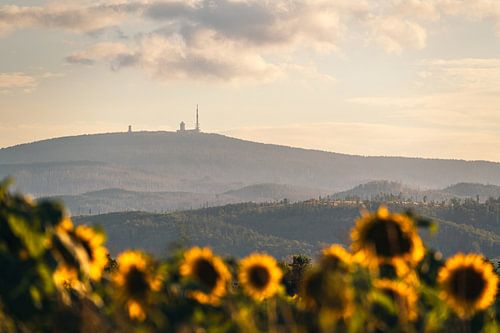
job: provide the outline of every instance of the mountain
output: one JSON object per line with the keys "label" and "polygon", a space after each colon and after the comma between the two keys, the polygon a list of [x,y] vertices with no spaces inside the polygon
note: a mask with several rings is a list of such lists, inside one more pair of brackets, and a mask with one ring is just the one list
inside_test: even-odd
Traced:
{"label": "mountain", "polygon": [[288,185],[272,184],[258,184],[220,193],[168,192],[155,192],[133,191],[118,189],[107,189],[79,194],[47,197],[50,199],[62,201],[73,215],[87,215],[129,211],[162,212],[176,211],[245,202],[272,202],[286,199],[291,202],[295,202],[317,197],[326,193],[325,191]]}
{"label": "mountain", "polygon": [[[393,201],[408,200],[420,202],[424,200],[437,202],[448,201],[453,198],[459,199],[470,198],[476,199],[476,194],[481,193],[480,199],[482,203],[490,197],[500,197],[494,190],[495,186],[476,184],[471,184],[472,189],[466,184],[457,184],[441,190],[420,190],[402,184],[398,182],[382,181],[375,181],[359,185],[347,191],[342,191],[330,196],[324,190],[279,184],[256,184],[220,193],[168,192],[169,191],[157,192],[133,191],[113,188],[72,195],[55,196],[47,198],[62,201],[73,215],[92,215],[116,212],[134,211],[155,212],[169,212],[225,205],[233,203],[251,202],[260,203],[281,201],[285,199],[289,202],[297,202],[320,197],[338,200],[351,199]],[[463,186],[468,191],[460,190]],[[454,194],[452,189],[456,189]]]}
{"label": "mountain", "polygon": [[500,163],[491,162],[390,157],[366,157],[303,149],[245,141],[216,134],[182,134],[171,132],[133,132],[74,136],[47,140],[0,149],[0,178],[10,175],[16,177],[18,189],[38,196],[72,195],[109,188],[119,188],[135,191],[220,193],[260,183],[288,184],[293,186],[323,189],[334,192],[374,180],[384,179],[424,188],[439,188],[462,182],[468,182],[500,185]]}
{"label": "mountain", "polygon": [[358,198],[364,200],[368,200],[381,195],[387,195],[400,196],[406,198],[415,198],[419,200],[425,195],[424,192],[406,185],[404,185],[400,182],[392,181],[383,180],[379,181],[373,181],[356,186],[353,188],[348,190],[335,193],[331,198],[338,199]]}
{"label": "mountain", "polygon": [[475,183],[458,183],[445,188],[443,192],[449,193],[456,196],[463,197],[476,198],[477,195],[482,199],[486,199],[490,197],[496,198],[500,197],[500,186],[492,185],[487,185]]}
{"label": "mountain", "polygon": [[[135,170],[122,165],[108,163],[97,161],[68,161],[12,164],[0,164],[0,179],[9,176],[14,176],[18,188],[24,192],[28,192],[38,197],[56,195],[75,194],[115,187],[136,190],[158,190],[170,186],[175,180],[168,177],[154,174],[141,170]],[[5,162],[0,153],[0,161]]]}
{"label": "mountain", "polygon": [[324,190],[288,185],[278,184],[271,184],[257,184],[248,186],[235,190],[231,190],[224,193],[224,195],[233,197],[239,199],[240,202],[268,202],[286,199],[293,202],[298,201],[302,201],[307,199],[316,198],[319,196],[326,195],[328,192]]}
{"label": "mountain", "polygon": [[475,200],[479,195],[480,201],[484,201],[490,198],[496,198],[500,197],[500,186],[490,185],[486,185],[475,183],[460,183],[452,185],[442,189],[424,190],[405,185],[400,182],[381,180],[383,181],[374,181],[356,186],[346,191],[337,192],[330,197],[334,199],[355,199],[368,200],[390,196],[417,201],[423,201],[424,199],[428,201],[446,201],[453,198],[458,199],[463,199],[472,198]]}
{"label": "mountain", "polygon": [[155,212],[166,212],[222,205],[239,202],[242,201],[230,196],[207,193],[177,192],[145,192],[131,191],[120,189],[103,189],[105,190],[94,191],[76,195],[56,196],[46,198],[62,201],[73,215],[85,215],[100,214],[114,212],[136,211]]}
{"label": "mountain", "polygon": [[[78,217],[74,219],[76,223],[100,224],[107,232],[109,247],[114,255],[127,248],[141,248],[159,255],[163,255],[172,244],[181,243],[189,245],[212,246],[218,253],[242,256],[254,251],[266,251],[278,257],[299,253],[313,255],[327,244],[334,243],[348,244],[351,229],[362,208],[376,209],[380,202],[370,202],[368,207],[361,204],[333,204],[327,201],[307,201],[291,204],[282,202],[261,204],[249,203],[237,204],[164,214],[132,212]],[[487,257],[500,258],[500,226],[499,221],[500,207],[472,202],[461,206],[390,204],[389,208],[393,211],[405,211],[409,209],[435,219],[439,227],[438,233],[432,237],[426,230],[421,232],[425,242],[449,255],[458,251],[465,252],[473,251],[484,253]]]}

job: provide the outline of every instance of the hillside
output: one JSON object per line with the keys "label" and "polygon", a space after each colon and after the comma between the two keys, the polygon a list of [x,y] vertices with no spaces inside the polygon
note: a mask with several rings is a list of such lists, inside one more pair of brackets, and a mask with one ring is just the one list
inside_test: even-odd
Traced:
{"label": "hillside", "polygon": [[[169,245],[180,241],[190,245],[208,245],[216,249],[219,253],[242,255],[255,251],[266,251],[276,256],[281,257],[295,253],[311,254],[330,243],[348,244],[349,234],[362,206],[349,204],[333,205],[323,202],[312,203],[305,202],[292,204],[261,204],[247,203],[165,214],[137,213],[121,213],[75,218],[76,223],[101,224],[109,235],[109,245],[114,254],[123,249],[133,247],[143,248],[160,255],[164,254]],[[402,205],[394,204],[389,207],[396,211],[402,211],[410,208],[427,216],[433,217],[438,220],[440,229],[437,235],[431,237],[427,232],[423,232],[424,239],[432,246],[448,254],[458,251],[479,251],[490,257],[500,257],[500,226],[498,219],[499,211],[483,204],[472,206],[451,207]],[[375,209],[380,203],[371,203],[370,209]]]}
{"label": "hillside", "polygon": [[130,191],[119,189],[106,189],[77,195],[56,196],[48,198],[62,201],[72,214],[77,215],[85,215],[100,214],[114,212],[138,211],[153,212],[163,212],[184,210],[235,203],[240,201],[230,196],[206,193],[178,192],[148,192]]}
{"label": "hillside", "polygon": [[134,211],[155,212],[167,212],[184,210],[246,202],[273,202],[286,199],[290,202],[295,202],[317,197],[325,194],[325,191],[279,184],[257,184],[218,194],[214,193],[172,192],[154,192],[134,191],[119,189],[106,189],[74,195],[53,196],[46,198],[62,201],[73,215],[92,215],[116,212]]}
{"label": "hillside", "polygon": [[235,190],[231,190],[224,193],[224,195],[233,197],[241,202],[268,202],[286,199],[293,202],[298,201],[302,201],[307,199],[316,198],[322,195],[326,195],[327,191],[323,190],[303,187],[289,185],[275,184],[271,184],[257,184],[248,186]]}
{"label": "hillside", "polygon": [[196,245],[203,246],[210,246],[218,253],[240,257],[248,254],[253,251],[261,251],[275,254],[281,257],[297,252],[312,255],[314,247],[307,243],[259,233],[258,231],[235,224],[228,223],[222,220],[213,219],[207,215],[202,219],[197,216],[182,213],[162,214],[156,214],[135,212],[127,213],[114,213],[75,219],[76,223],[86,223],[102,225],[108,236],[108,248],[113,255],[127,248],[140,248],[160,256],[166,254],[171,246],[178,244],[186,246]]}
{"label": "hillside", "polygon": [[93,161],[64,161],[62,162],[49,162],[17,164],[0,164],[0,179],[9,176],[14,176],[17,189],[31,193],[38,197],[55,195],[76,194],[99,190],[114,187],[140,191],[145,190],[155,191],[172,185],[178,182],[167,175],[162,176],[140,170],[134,170],[122,165]]}
{"label": "hillside", "polygon": [[490,185],[486,185],[475,183],[460,183],[452,185],[442,189],[423,190],[403,184],[400,182],[382,180],[380,181],[374,181],[358,185],[351,189],[333,194],[330,198],[337,199],[350,199],[355,198],[363,200],[370,200],[390,196],[417,201],[446,201],[453,198],[458,199],[466,199],[468,198],[476,200],[477,195],[482,203],[489,198],[496,198],[500,197],[500,186]]}
{"label": "hillside", "polygon": [[[220,193],[199,193],[178,191],[176,192],[134,191],[119,189],[106,189],[74,195],[53,196],[48,198],[62,201],[73,215],[92,215],[116,212],[134,211],[155,212],[169,212],[225,205],[233,203],[251,202],[258,203],[281,201],[285,199],[289,202],[297,202],[320,197],[325,198],[327,193],[323,190],[287,185],[269,183],[252,185]],[[494,189],[494,186],[477,184],[459,184],[440,190],[420,190],[402,184],[398,182],[382,181],[375,181],[359,185],[347,191],[342,191],[330,196],[331,199],[338,200],[352,199],[392,201],[405,200],[420,202],[426,201],[447,202],[451,199],[460,199],[471,198],[476,200],[476,195],[480,195],[480,201],[483,202],[490,197],[495,197],[496,193],[492,190],[486,192],[485,189]],[[451,189],[457,189],[454,195]]]}
{"label": "hillside", "polygon": [[170,132],[135,132],[75,136],[47,140],[0,149],[0,178],[10,175],[16,177],[18,189],[32,193],[36,196],[70,195],[110,188],[119,188],[136,191],[155,191],[207,193],[220,193],[259,183],[273,183],[327,190],[331,193],[374,180],[384,179],[424,188],[439,188],[462,182],[470,182],[500,185],[500,163],[491,162],[390,157],[364,157],[251,142],[214,134],[201,134],[189,135]]}
{"label": "hillside", "polygon": [[475,183],[458,183],[445,188],[443,192],[462,197],[467,197],[474,198],[478,196],[482,199],[486,199],[490,197],[496,198],[500,197],[500,186],[492,185],[487,185]]}
{"label": "hillside", "polygon": [[[339,199],[358,198],[364,200],[368,200],[385,195],[399,196],[403,198],[410,198],[420,202],[423,198],[423,197],[437,191],[426,191],[417,189],[407,185],[405,185],[400,182],[382,180],[380,181],[373,181],[363,184],[358,185],[351,189],[335,193],[331,197],[335,199]],[[439,197],[440,199],[444,196],[436,193],[435,197]],[[450,193],[447,198],[454,197]]]}

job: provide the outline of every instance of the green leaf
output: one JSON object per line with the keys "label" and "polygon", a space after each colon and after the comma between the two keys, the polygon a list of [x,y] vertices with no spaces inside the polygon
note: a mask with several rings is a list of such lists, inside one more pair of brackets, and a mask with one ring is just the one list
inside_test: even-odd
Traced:
{"label": "green leaf", "polygon": [[46,238],[44,234],[34,229],[32,224],[24,219],[18,217],[13,215],[7,216],[7,221],[13,232],[22,242],[28,250],[31,256],[36,258],[41,256],[45,252],[45,248],[44,244]]}
{"label": "green leaf", "polygon": [[376,303],[380,305],[391,314],[397,314],[397,309],[392,299],[388,296],[379,291],[375,291],[372,295],[374,303]]}
{"label": "green leaf", "polygon": [[31,286],[29,290],[34,306],[40,309],[42,306],[42,297],[40,292],[36,286]]}

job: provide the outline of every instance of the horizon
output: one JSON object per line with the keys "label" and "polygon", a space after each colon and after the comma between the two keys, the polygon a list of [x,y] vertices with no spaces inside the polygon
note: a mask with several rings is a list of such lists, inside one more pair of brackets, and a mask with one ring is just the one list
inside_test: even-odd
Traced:
{"label": "horizon", "polygon": [[0,148],[47,138],[121,130],[130,124],[148,130],[175,130],[182,119],[193,128],[195,104],[199,103],[201,128],[208,132],[215,132],[246,140],[356,155],[405,156],[428,158],[500,161],[500,28],[500,3],[483,0],[386,1],[363,0],[359,2],[226,0],[160,0],[147,2],[135,0],[21,0],[0,0],[0,107],[2,119],[0,126]]}
{"label": "horizon", "polygon": [[[485,160],[477,159],[472,159],[448,158],[417,156],[391,155],[377,155],[355,154],[336,151],[331,151],[318,148],[314,148],[295,146],[270,142],[254,141],[249,139],[234,137],[222,132],[207,132],[202,130],[198,133],[183,134],[186,135],[201,135],[205,134],[210,135],[218,135],[226,137],[226,138],[240,140],[253,143],[268,145],[272,145],[286,148],[290,148],[307,150],[328,153],[352,156],[368,157],[397,158],[417,159],[430,160],[445,160],[471,162],[485,162],[489,163],[500,164],[500,161]],[[149,130],[143,129],[135,130],[132,125],[132,132],[128,132],[128,126],[126,131],[105,132],[95,133],[84,133],[68,135],[57,137],[44,138],[39,140],[20,143],[4,147],[0,147],[0,150],[10,149],[26,145],[35,144],[39,142],[44,142],[68,138],[73,138],[85,136],[112,135],[122,134],[125,135],[147,133],[167,133],[179,135],[184,135],[179,133],[178,130]]]}

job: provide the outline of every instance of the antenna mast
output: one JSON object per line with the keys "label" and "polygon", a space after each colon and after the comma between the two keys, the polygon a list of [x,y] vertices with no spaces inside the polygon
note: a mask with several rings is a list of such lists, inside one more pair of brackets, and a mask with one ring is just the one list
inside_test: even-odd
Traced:
{"label": "antenna mast", "polygon": [[199,116],[198,105],[197,103],[196,110],[196,131],[200,132],[198,131],[200,131],[199,122]]}

